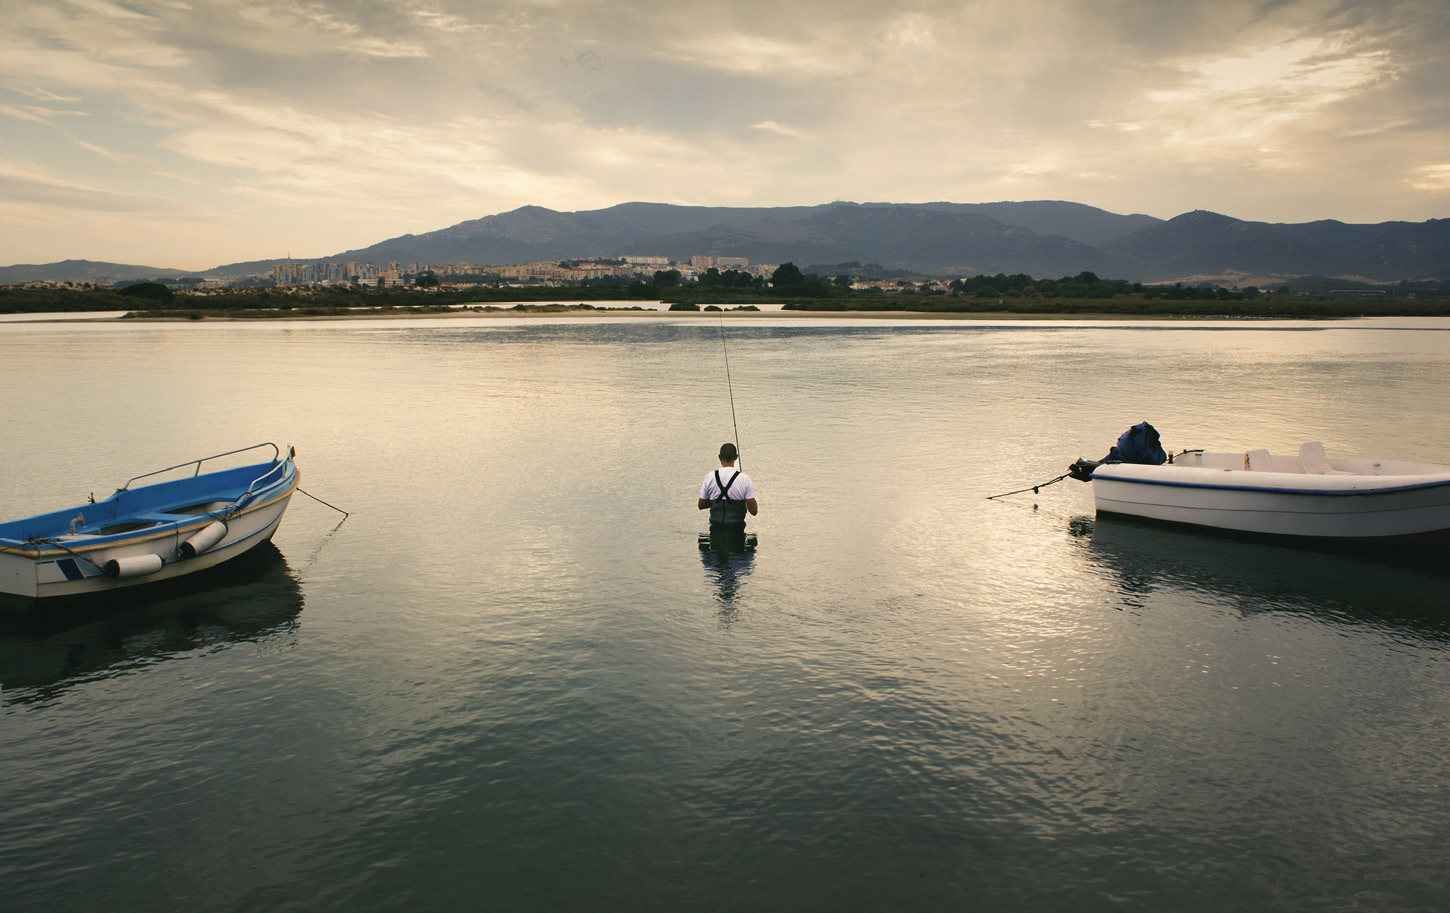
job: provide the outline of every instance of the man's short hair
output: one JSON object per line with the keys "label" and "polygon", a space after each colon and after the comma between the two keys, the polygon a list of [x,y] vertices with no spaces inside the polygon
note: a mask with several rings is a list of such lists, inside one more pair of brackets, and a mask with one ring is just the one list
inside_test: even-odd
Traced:
{"label": "man's short hair", "polygon": [[736,446],[733,443],[727,442],[721,446],[719,453],[720,459],[732,462],[737,459],[738,455]]}

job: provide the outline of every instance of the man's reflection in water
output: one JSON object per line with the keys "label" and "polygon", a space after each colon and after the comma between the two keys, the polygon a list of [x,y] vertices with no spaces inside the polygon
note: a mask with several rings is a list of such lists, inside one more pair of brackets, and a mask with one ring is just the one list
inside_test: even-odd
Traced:
{"label": "man's reflection in water", "polygon": [[730,607],[736,594],[751,571],[758,537],[741,529],[712,526],[710,534],[699,534],[698,540],[702,563],[706,570],[707,578],[715,585],[717,598],[726,608]]}

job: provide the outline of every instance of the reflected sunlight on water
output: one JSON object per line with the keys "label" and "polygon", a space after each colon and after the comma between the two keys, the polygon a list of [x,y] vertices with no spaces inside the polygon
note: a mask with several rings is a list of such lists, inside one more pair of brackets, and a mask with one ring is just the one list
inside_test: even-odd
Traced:
{"label": "reflected sunlight on water", "polygon": [[[325,320],[283,324],[13,324],[0,329],[0,364],[32,383],[6,389],[0,424],[7,448],[6,518],[75,502],[155,466],[265,439],[296,446],[305,489],[352,513],[350,519],[297,498],[256,576],[146,602],[110,617],[10,621],[0,629],[0,869],[13,910],[86,907],[103,895],[112,909],[465,909],[483,896],[504,909],[895,909],[1436,908],[1450,892],[1430,835],[1450,829],[1442,788],[1446,576],[1439,552],[1371,555],[1312,551],[1093,517],[1090,487],[1071,481],[993,501],[986,497],[1058,477],[1075,457],[1099,458],[1128,424],[1152,420],[1170,447],[1293,449],[1314,438],[1336,453],[1437,461],[1446,442],[1438,404],[1450,375],[1450,336],[1441,323],[998,323],[726,318],[732,384],[726,384],[717,319],[649,318]],[[695,492],[720,443],[733,437],[732,392],[745,464],[760,492],[749,547],[706,541]]]}

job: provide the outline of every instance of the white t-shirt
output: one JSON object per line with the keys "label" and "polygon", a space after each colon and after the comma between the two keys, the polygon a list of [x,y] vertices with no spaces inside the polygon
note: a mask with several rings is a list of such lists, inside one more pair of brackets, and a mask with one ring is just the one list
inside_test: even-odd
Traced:
{"label": "white t-shirt", "polygon": [[[752,481],[748,475],[742,471],[732,484],[731,479],[737,471],[735,467],[720,467],[718,471],[721,482],[729,486],[729,498],[736,501],[752,499],[756,497],[756,492]],[[704,479],[699,498],[707,500],[715,500],[719,495],[719,486],[716,481],[715,471],[711,471]]]}

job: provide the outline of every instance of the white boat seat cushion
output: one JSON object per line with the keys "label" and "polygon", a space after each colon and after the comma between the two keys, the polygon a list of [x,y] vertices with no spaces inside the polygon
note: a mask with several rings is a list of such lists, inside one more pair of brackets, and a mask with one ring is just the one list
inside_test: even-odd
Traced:
{"label": "white boat seat cushion", "polygon": [[1256,449],[1245,452],[1245,468],[1254,471],[1272,471],[1271,464],[1271,457],[1270,452],[1266,449]]}
{"label": "white boat seat cushion", "polygon": [[1351,474],[1340,470],[1332,469],[1321,441],[1303,442],[1298,449],[1303,470],[1307,474]]}

